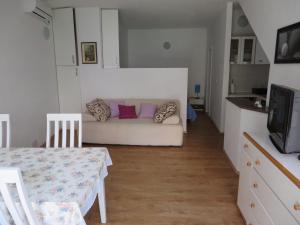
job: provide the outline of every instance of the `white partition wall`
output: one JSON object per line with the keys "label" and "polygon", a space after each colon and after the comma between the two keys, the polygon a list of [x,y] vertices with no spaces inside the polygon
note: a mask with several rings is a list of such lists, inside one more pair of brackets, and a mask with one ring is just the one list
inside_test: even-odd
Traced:
{"label": "white partition wall", "polygon": [[180,112],[185,130],[186,132],[186,119],[187,97],[188,68],[162,68],[158,69],[154,68],[105,69],[101,69],[100,67],[82,67],[80,68],[81,90],[83,109],[85,109],[85,104],[97,97],[104,98],[138,98],[161,99],[178,99],[181,105],[180,108],[181,112]]}

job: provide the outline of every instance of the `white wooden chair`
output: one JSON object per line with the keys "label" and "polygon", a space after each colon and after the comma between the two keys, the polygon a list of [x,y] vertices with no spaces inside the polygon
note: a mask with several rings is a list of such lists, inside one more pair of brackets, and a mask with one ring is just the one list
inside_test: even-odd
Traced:
{"label": "white wooden chair", "polygon": [[[10,140],[11,136],[10,131],[10,118],[9,114],[0,114],[0,148],[9,148],[10,146]],[[3,127],[4,123],[6,127],[6,130],[4,126]]]}
{"label": "white wooden chair", "polygon": [[[23,225],[27,224],[32,225],[38,225],[38,223],[28,198],[24,185],[21,173],[19,168],[0,168],[0,191],[4,201],[5,205],[9,212],[13,220],[16,225]],[[19,207],[16,206],[15,201],[12,196],[9,189],[10,185],[15,185],[17,189],[18,194],[20,201],[21,208],[25,214],[26,218],[20,215]],[[0,217],[0,225],[9,225],[9,223],[2,214]],[[27,219],[28,223],[23,220]]]}
{"label": "white wooden chair", "polygon": [[[69,127],[70,131],[69,146],[67,146],[71,148],[74,147],[75,143],[75,131],[77,126],[77,137],[78,145],[77,147],[81,148],[82,144],[82,118],[81,114],[47,114],[47,128],[46,147],[49,148],[51,147],[51,135],[52,134],[51,129],[51,124],[54,123],[54,146],[52,146],[52,147],[57,148],[59,147],[59,142],[60,130],[62,130],[62,142],[61,147],[66,149],[67,145],[67,130]],[[78,126],[75,125],[77,124]]]}

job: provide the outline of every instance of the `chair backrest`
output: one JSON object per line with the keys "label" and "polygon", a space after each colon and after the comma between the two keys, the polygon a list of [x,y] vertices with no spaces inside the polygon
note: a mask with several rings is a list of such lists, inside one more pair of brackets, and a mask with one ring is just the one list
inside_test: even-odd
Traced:
{"label": "chair backrest", "polygon": [[[10,118],[9,114],[0,114],[0,148],[9,148],[10,146],[10,127]],[[5,128],[3,125],[7,126],[6,127],[6,131]]]}
{"label": "chair backrest", "polygon": [[[5,205],[9,212],[13,220],[16,225],[23,225],[27,224],[32,225],[37,225],[38,223],[28,198],[24,185],[20,170],[19,168],[12,168],[9,167],[5,168],[0,168],[0,191],[4,201]],[[20,202],[21,208],[25,214],[26,218],[24,218],[16,205],[16,200],[11,194],[9,188],[11,185],[15,185],[17,190],[18,195]],[[9,224],[2,214],[0,220],[2,224]],[[24,219],[28,221],[28,224]]]}
{"label": "chair backrest", "polygon": [[[52,147],[57,148],[59,147],[59,142],[60,132],[61,134],[61,147],[66,149],[68,140],[67,135],[67,129],[71,130],[70,131],[69,134],[69,146],[67,146],[71,148],[74,147],[75,143],[75,139],[76,131],[74,130],[77,130],[77,140],[78,144],[77,148],[82,146],[82,118],[81,114],[47,114],[47,128],[46,147],[48,148]],[[51,138],[52,134],[51,129],[51,124],[54,123],[54,146],[51,146]],[[59,131],[61,130],[62,132]]]}

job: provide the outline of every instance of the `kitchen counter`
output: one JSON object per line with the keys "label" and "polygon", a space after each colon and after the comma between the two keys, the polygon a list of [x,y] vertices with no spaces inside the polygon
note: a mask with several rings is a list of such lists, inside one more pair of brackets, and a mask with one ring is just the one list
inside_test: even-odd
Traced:
{"label": "kitchen counter", "polygon": [[249,99],[253,96],[249,97],[248,96],[246,97],[227,97],[226,99],[232,103],[240,108],[249,110],[264,113],[268,113],[268,108],[264,106],[261,108],[256,107],[254,104],[255,101]]}

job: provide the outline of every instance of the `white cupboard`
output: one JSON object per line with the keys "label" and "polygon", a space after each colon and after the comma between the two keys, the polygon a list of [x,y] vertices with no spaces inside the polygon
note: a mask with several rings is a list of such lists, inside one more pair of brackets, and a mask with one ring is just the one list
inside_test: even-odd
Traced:
{"label": "white cupboard", "polygon": [[103,67],[106,68],[120,68],[119,49],[119,19],[118,10],[116,9],[103,9],[101,10],[102,26],[102,43]]}
{"label": "white cupboard", "polygon": [[[266,58],[263,58],[263,63],[259,63],[262,58],[263,54],[265,55],[264,50],[263,52],[262,48],[256,49],[257,45],[257,43],[256,45],[257,40],[255,36],[249,36],[245,37],[232,37],[231,41],[230,56],[230,63],[233,64],[269,64],[264,62]],[[258,58],[258,63],[256,63],[256,58],[257,60]]]}
{"label": "white cupboard", "polygon": [[60,112],[63,113],[80,113],[81,111],[81,98],[80,79],[79,75],[78,68],[74,66],[58,66],[57,69],[58,88],[59,96]]}
{"label": "white cupboard", "polygon": [[75,27],[74,18],[74,8],[62,8],[60,9],[55,9],[53,12],[53,19],[54,41],[55,46],[56,66],[72,66],[77,65],[77,55]]}
{"label": "white cupboard", "polygon": [[239,183],[237,204],[248,225],[300,225],[300,207],[299,200],[300,194],[299,189],[300,185],[299,174],[299,166],[296,154],[285,155],[280,153],[275,148],[266,134],[254,133],[246,133],[243,138],[241,165]]}
{"label": "white cupboard", "polygon": [[260,43],[258,42],[260,41],[256,41],[256,47],[255,60],[255,64],[269,64],[269,61]]}
{"label": "white cupboard", "polygon": [[255,55],[255,51],[256,37],[242,37],[241,40],[241,54],[240,63],[243,64],[254,64]]}
{"label": "white cupboard", "polygon": [[224,149],[236,171],[240,171],[240,159],[241,151],[243,140],[243,132],[256,132],[267,133],[267,113],[265,113],[244,109],[239,107],[228,100],[226,100],[225,113],[225,117],[224,140]]}

